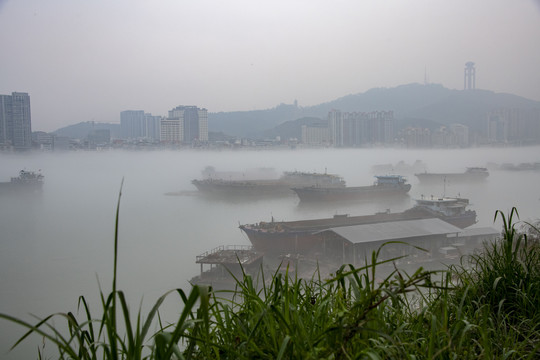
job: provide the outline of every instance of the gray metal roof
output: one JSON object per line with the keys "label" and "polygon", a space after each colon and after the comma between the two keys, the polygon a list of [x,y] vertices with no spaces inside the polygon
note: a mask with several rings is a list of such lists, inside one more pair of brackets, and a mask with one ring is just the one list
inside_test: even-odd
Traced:
{"label": "gray metal roof", "polygon": [[464,230],[437,218],[430,219],[409,220],[360,225],[343,227],[332,228],[327,230],[331,231],[353,243],[360,243],[380,241],[386,241],[433,235],[442,235],[459,233]]}
{"label": "gray metal roof", "polygon": [[497,230],[491,227],[477,227],[475,228],[469,228],[463,229],[461,233],[458,235],[461,237],[470,236],[491,235],[500,235],[502,231],[497,231]]}

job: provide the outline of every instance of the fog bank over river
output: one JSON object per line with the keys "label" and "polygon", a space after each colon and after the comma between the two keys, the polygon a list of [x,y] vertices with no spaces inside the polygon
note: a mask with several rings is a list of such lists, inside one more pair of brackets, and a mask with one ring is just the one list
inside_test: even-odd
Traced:
{"label": "fog bank over river", "polygon": [[[499,209],[507,213],[513,206],[517,207],[522,220],[540,219],[540,171],[507,171],[492,169],[486,182],[468,185],[450,184],[420,185],[413,174],[405,174],[412,185],[410,196],[398,201],[387,200],[319,206],[299,206],[295,196],[253,201],[237,201],[213,200],[199,196],[190,180],[202,177],[201,172],[206,166],[213,166],[219,171],[243,171],[260,167],[273,168],[279,173],[292,170],[333,173],[343,176],[349,186],[370,185],[374,180],[373,165],[403,162],[410,164],[421,159],[429,172],[462,172],[466,167],[508,163],[540,162],[540,147],[492,148],[457,150],[347,149],[249,151],[103,152],[0,154],[0,182],[8,181],[22,169],[41,170],[45,181],[42,194],[26,196],[0,196],[0,312],[30,320],[32,314],[42,317],[55,312],[76,311],[78,296],[85,295],[97,317],[100,308],[97,276],[105,293],[109,292],[111,285],[115,214],[120,182],[124,179],[120,213],[118,287],[126,292],[131,311],[136,312],[142,298],[143,316],[160,295],[173,288],[189,289],[188,280],[199,273],[196,256],[219,245],[249,245],[248,239],[238,228],[238,224],[275,220],[293,220],[327,217],[337,214],[365,215],[388,209],[395,212],[410,208],[420,195],[449,196],[459,195],[470,199],[470,209],[478,211],[478,226],[491,226],[500,230],[501,222],[493,223],[494,212]],[[37,358],[38,339],[30,339],[7,355],[8,348],[24,333],[24,329],[0,320],[0,357],[6,359]],[[163,316],[173,322],[179,309],[177,298],[172,297],[165,305]],[[182,196],[169,196],[168,192],[183,192]]]}

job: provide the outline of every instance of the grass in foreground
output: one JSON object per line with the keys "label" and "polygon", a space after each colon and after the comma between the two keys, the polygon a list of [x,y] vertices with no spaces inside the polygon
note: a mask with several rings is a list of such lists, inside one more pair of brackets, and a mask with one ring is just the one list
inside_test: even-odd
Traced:
{"label": "grass in foreground", "polygon": [[[116,288],[116,269],[120,192],[116,216],[114,272],[112,290],[107,296],[101,291],[101,317],[94,318],[84,297],[79,298],[82,321],[70,312],[51,315],[33,325],[2,313],[0,317],[25,327],[28,331],[14,346],[18,345],[34,332],[56,346],[57,352],[54,356],[60,359],[379,359],[504,359],[532,359],[540,356],[540,246],[516,231],[513,220],[517,213],[514,208],[507,218],[500,212],[504,225],[503,240],[494,244],[487,244],[483,252],[472,256],[462,264],[441,272],[424,271],[421,267],[412,275],[396,269],[385,278],[378,278],[377,266],[397,260],[379,261],[378,252],[373,253],[370,265],[360,268],[345,264],[329,279],[321,279],[317,273],[309,281],[276,272],[266,286],[265,278],[255,279],[246,274],[237,281],[237,289],[231,293],[215,292],[206,287],[193,286],[189,293],[176,289],[161,296],[144,320],[140,311],[133,318],[123,292]],[[164,300],[173,293],[178,294],[181,300],[180,318],[172,325],[163,326],[158,311]],[[57,327],[51,320],[59,317],[65,319],[66,328]],[[151,334],[150,327],[159,329]],[[38,359],[46,355],[39,353]]]}

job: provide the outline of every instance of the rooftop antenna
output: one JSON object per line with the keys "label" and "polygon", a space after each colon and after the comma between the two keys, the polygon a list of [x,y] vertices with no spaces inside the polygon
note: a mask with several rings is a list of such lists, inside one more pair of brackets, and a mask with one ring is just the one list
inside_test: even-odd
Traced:
{"label": "rooftop antenna", "polygon": [[446,195],[446,180],[447,182],[446,175],[443,179],[443,199]]}

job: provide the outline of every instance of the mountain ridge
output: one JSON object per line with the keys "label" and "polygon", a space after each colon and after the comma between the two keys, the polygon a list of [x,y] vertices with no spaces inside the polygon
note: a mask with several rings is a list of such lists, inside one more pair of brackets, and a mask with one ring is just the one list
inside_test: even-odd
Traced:
{"label": "mountain ridge", "polygon": [[[258,110],[208,113],[208,132],[220,133],[243,138],[257,138],[273,136],[297,137],[302,121],[295,121],[302,119],[310,119],[307,123],[326,120],[329,111],[333,109],[349,112],[393,111],[398,130],[411,119],[425,120],[429,123],[445,125],[459,123],[469,126],[473,131],[479,131],[484,125],[487,113],[502,108],[540,109],[540,102],[512,94],[498,93],[488,90],[461,90],[449,89],[439,84],[424,84],[412,83],[389,88],[372,88],[363,93],[349,94],[333,100],[312,106],[302,107],[291,104],[281,104],[273,108]],[[84,124],[83,128],[88,129],[88,123],[81,123],[58,129],[55,133],[67,136],[68,128]],[[116,134],[119,129],[119,124],[110,124],[114,130],[110,135]],[[105,124],[94,123],[94,128],[107,126]],[[288,131],[278,131],[278,125]],[[285,124],[292,121],[297,125]]]}

